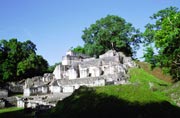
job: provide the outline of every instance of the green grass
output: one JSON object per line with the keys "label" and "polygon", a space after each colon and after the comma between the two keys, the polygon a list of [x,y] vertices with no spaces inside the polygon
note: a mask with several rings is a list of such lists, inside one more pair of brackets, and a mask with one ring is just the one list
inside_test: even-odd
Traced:
{"label": "green grass", "polygon": [[175,104],[179,104],[180,106],[180,98],[179,100],[180,92],[180,81],[178,82],[177,82],[173,84],[172,85],[167,87],[164,91],[166,94],[168,96],[173,100]]}
{"label": "green grass", "polygon": [[[130,102],[148,103],[153,102],[168,101],[170,100],[168,96],[166,96],[164,92],[162,90],[166,87],[170,85],[170,83],[168,83],[162,80],[160,80],[153,76],[149,74],[145,71],[142,69],[137,68],[133,68],[129,70],[130,78],[130,84],[124,85],[114,85],[110,86],[98,87],[96,89],[97,93],[103,93],[114,96],[118,98],[126,100]],[[153,84],[152,88],[151,89],[149,83]]]}
{"label": "green grass", "polygon": [[[129,84],[121,85],[113,85],[100,87],[90,88],[86,87],[82,87],[74,92],[71,96],[67,98],[62,101],[59,101],[56,107],[52,109],[49,113],[42,115],[42,117],[53,118],[59,117],[64,118],[85,118],[83,117],[90,118],[94,118],[101,117],[106,118],[119,116],[123,115],[127,117],[140,118],[138,117],[145,118],[159,117],[168,118],[180,118],[180,109],[172,103],[173,102],[167,94],[166,89],[172,86],[171,83],[166,82],[157,78],[150,74],[146,71],[140,68],[133,68],[129,70],[130,80]],[[153,84],[151,88],[149,84]]]}
{"label": "green grass", "polygon": [[18,111],[23,109],[24,108],[11,107],[8,108],[0,109],[0,114],[10,112]]}
{"label": "green grass", "polygon": [[151,69],[151,65],[149,63],[143,62],[136,62],[140,68],[141,68],[147,72],[148,74],[152,75],[157,78],[164,81],[171,83],[175,82],[174,81],[170,75],[166,73],[167,74],[164,73],[162,69],[158,67],[152,68]]}
{"label": "green grass", "polygon": [[145,89],[142,87],[138,85],[139,86],[135,85],[121,85],[119,86],[109,86],[101,88],[97,88],[97,93],[104,93],[108,95],[114,96],[121,99],[126,100],[130,102],[148,103],[152,102],[156,102],[161,101],[168,100],[168,97],[164,96],[163,93],[157,92],[159,93],[151,91],[147,89]]}
{"label": "green grass", "polygon": [[[141,68],[131,68],[129,71],[130,78],[128,84],[122,85],[113,85],[98,87],[81,87],[77,90],[70,96],[66,98],[62,101],[59,101],[56,107],[51,110],[40,115],[40,117],[45,118],[55,118],[59,117],[64,118],[97,118],[101,117],[106,118],[115,117],[123,115],[127,117],[140,118],[138,117],[145,118],[159,117],[168,118],[180,118],[180,108],[176,106],[170,97],[172,93],[176,93],[180,93],[180,87],[180,85],[172,84],[159,79],[149,73],[145,70]],[[12,109],[12,113],[10,108],[2,112],[0,110],[0,118],[6,116],[10,118],[14,116],[21,117],[33,117],[33,112],[28,115],[21,109],[15,109],[17,108]],[[179,95],[175,97],[179,97]]]}
{"label": "green grass", "polygon": [[22,108],[13,107],[9,107],[9,108],[0,109],[0,118],[34,118],[34,112],[30,110],[25,110]]}
{"label": "green grass", "polygon": [[146,88],[150,87],[149,86],[149,82],[150,82],[160,87],[160,85],[162,85],[167,86],[172,84],[169,83],[159,79],[152,75],[148,73],[144,70],[140,68],[132,68],[129,70],[130,78],[130,82],[133,83],[139,83],[143,85],[140,85]]}

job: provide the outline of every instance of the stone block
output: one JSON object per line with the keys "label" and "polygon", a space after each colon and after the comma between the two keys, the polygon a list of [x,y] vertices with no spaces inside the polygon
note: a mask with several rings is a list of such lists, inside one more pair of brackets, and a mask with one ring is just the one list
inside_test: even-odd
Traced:
{"label": "stone block", "polygon": [[0,100],[0,109],[4,108],[5,106],[5,101],[4,100]]}
{"label": "stone block", "polygon": [[23,95],[23,96],[27,96],[26,97],[31,95],[31,91],[30,88],[24,88]]}
{"label": "stone block", "polygon": [[0,89],[0,98],[4,98],[8,97],[8,91],[3,89]]}
{"label": "stone block", "polygon": [[67,93],[65,92],[69,93],[67,92],[73,92],[75,90],[74,86],[64,86],[63,89],[63,93]]}
{"label": "stone block", "polygon": [[78,73],[77,72],[74,68],[70,68],[68,71],[69,79],[76,79],[78,77]]}

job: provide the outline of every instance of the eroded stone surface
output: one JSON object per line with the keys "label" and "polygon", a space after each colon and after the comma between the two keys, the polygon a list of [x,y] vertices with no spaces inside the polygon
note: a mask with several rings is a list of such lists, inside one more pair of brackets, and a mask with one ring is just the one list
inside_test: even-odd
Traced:
{"label": "eroded stone surface", "polygon": [[[32,106],[38,103],[45,104],[46,102],[48,106],[48,101],[49,95],[55,94],[59,95],[60,94],[72,93],[73,91],[77,89],[81,86],[86,86],[90,87],[99,86],[103,86],[111,84],[124,84],[128,82],[129,75],[128,77],[127,73],[128,69],[137,65],[133,62],[131,57],[127,57],[121,52],[117,52],[113,50],[110,50],[104,54],[99,56],[99,58],[91,58],[87,56],[82,54],[78,54],[71,51],[68,51],[65,56],[63,56],[62,60],[62,64],[57,65],[53,73],[46,73],[42,78],[41,76],[30,78],[25,81],[24,90],[24,97],[28,98],[32,96],[34,96],[47,95],[47,99],[42,99],[44,98],[39,97],[41,102],[33,98],[33,102],[32,100],[30,105],[29,106]],[[21,107],[24,106],[24,107],[28,106],[28,105],[28,104],[24,102],[28,100],[19,99],[17,104]],[[30,100],[29,99],[29,104],[30,104]]]}

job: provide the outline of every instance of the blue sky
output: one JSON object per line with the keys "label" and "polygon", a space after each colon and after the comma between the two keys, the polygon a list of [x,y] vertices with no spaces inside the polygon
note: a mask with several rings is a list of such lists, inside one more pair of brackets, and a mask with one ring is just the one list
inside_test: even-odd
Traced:
{"label": "blue sky", "polygon": [[[7,39],[16,38],[20,41],[24,41],[29,40],[33,41],[37,47],[37,53],[41,55],[48,61],[50,65],[61,61],[61,57],[64,55],[67,50],[78,45],[83,45],[83,42],[81,38],[82,32],[85,28],[90,26],[92,24],[97,20],[108,15],[117,15],[123,18],[128,22],[132,23],[134,27],[138,28],[142,31],[144,31],[144,27],[147,23],[152,21],[148,17],[160,10],[170,6],[175,6],[180,8],[180,0],[0,0],[0,39]],[[142,49],[137,52],[138,57],[141,57],[143,53]]]}

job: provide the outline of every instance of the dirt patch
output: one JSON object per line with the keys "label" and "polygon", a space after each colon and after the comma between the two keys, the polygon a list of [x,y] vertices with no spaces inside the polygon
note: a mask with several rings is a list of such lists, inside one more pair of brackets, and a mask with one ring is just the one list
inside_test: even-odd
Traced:
{"label": "dirt patch", "polygon": [[150,64],[149,64],[145,62],[137,62],[138,65],[146,71],[151,74],[158,78],[167,82],[168,82],[172,83],[173,81],[171,76],[167,74],[164,74],[161,68],[155,67],[157,68],[151,69]]}

